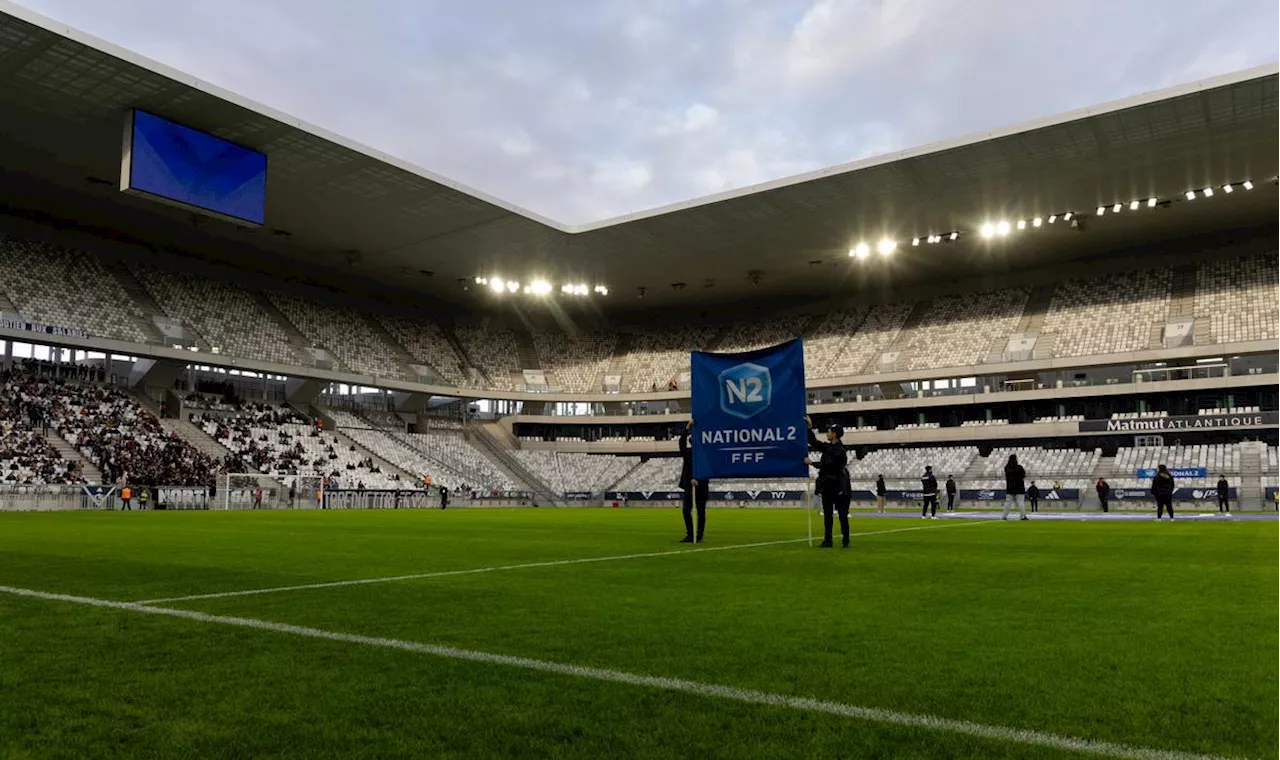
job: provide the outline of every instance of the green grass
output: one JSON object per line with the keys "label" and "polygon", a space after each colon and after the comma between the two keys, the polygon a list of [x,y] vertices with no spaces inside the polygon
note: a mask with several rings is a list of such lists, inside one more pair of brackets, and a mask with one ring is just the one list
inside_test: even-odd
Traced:
{"label": "green grass", "polygon": [[[928,522],[855,517],[854,533],[921,528],[858,538],[851,550],[818,551],[802,543],[172,603],[164,606],[732,686],[1152,748],[1255,758],[1274,756],[1277,741],[1277,523]],[[0,758],[129,758],[816,757],[1037,758],[1080,757],[1059,750],[437,657],[0,593]],[[122,601],[676,549],[682,528],[675,510],[462,510],[457,511],[0,514],[0,585]],[[713,509],[709,547],[804,536],[803,512]]]}

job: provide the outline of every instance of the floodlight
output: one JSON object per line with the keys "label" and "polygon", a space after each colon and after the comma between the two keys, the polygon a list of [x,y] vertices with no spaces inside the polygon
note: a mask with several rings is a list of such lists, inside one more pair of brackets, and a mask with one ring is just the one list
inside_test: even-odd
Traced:
{"label": "floodlight", "polygon": [[1066,221],[1070,221],[1073,215],[1073,212],[1066,212],[1063,216],[1063,220]]}
{"label": "floodlight", "polygon": [[918,246],[920,242],[920,238],[916,237],[912,239],[912,246]]}
{"label": "floodlight", "polygon": [[1037,217],[1033,219],[1033,227],[1038,228],[1042,226],[1042,218]]}
{"label": "floodlight", "polygon": [[1106,210],[1104,206],[1098,206],[1096,210],[1096,216],[1103,216]]}
{"label": "floodlight", "polygon": [[551,293],[552,287],[550,283],[544,280],[535,280],[530,286],[533,293],[537,295],[545,295]]}
{"label": "floodlight", "polygon": [[1123,205],[1119,203],[1115,203],[1112,209],[1113,214],[1114,213],[1119,213]]}
{"label": "floodlight", "polygon": [[1190,201],[1194,200],[1196,196],[1194,190],[1190,190],[1185,193],[1186,200]]}
{"label": "floodlight", "polygon": [[1206,197],[1211,197],[1215,194],[1211,187],[1206,187],[1201,193]]}
{"label": "floodlight", "polygon": [[494,277],[489,280],[489,284],[492,290],[497,293],[503,293],[507,284],[499,277]]}
{"label": "floodlight", "polygon": [[1154,197],[1148,199],[1147,204],[1147,208],[1154,208],[1157,204],[1157,199]]}
{"label": "floodlight", "polygon": [[958,237],[958,232],[953,231],[950,235],[950,240],[955,241]]}
{"label": "floodlight", "polygon": [[1056,222],[1057,216],[1058,215],[1051,215],[1048,220],[1050,224],[1054,224]]}
{"label": "floodlight", "polygon": [[1017,224],[1016,226],[1018,230],[1023,230],[1026,228],[1026,224],[1025,220],[1018,220]]}
{"label": "floodlight", "polygon": [[1009,234],[1010,230],[1010,223],[1007,221],[999,221],[996,226],[996,233],[1001,236],[1005,236]]}
{"label": "floodlight", "polygon": [[1129,207],[1131,211],[1136,210],[1140,207],[1140,202],[1136,200],[1131,202]]}
{"label": "floodlight", "polygon": [[506,283],[508,291],[512,293],[517,292],[520,288],[520,283],[516,281],[510,281]]}
{"label": "floodlight", "polygon": [[879,241],[877,248],[878,252],[883,256],[888,256],[895,252],[897,245],[895,241],[886,238]]}
{"label": "floodlight", "polygon": [[1245,181],[1242,185],[1245,190],[1252,190],[1254,186],[1251,181]]}
{"label": "floodlight", "polygon": [[1226,193],[1231,194],[1234,190],[1232,185],[1228,183],[1222,186],[1222,190]]}
{"label": "floodlight", "polygon": [[992,237],[995,233],[995,226],[991,223],[988,222],[983,224],[981,228],[981,233],[984,238],[988,238]]}

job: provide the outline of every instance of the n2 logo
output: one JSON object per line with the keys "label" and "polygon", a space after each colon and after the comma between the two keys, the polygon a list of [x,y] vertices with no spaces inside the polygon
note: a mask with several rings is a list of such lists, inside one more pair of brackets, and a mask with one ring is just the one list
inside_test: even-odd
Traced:
{"label": "n2 logo", "polygon": [[725,413],[743,420],[756,416],[770,407],[772,389],[771,376],[768,368],[752,363],[744,363],[721,372],[719,376],[721,410]]}

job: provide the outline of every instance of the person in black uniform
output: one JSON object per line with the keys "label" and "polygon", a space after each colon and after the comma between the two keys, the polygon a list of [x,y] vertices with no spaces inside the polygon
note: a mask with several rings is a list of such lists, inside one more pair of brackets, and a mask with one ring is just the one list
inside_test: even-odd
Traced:
{"label": "person in black uniform", "polygon": [[1027,501],[1030,507],[1030,511],[1034,513],[1038,511],[1038,503],[1040,496],[1040,491],[1034,480],[1027,489],[1026,496]]}
{"label": "person in black uniform", "polygon": [[955,504],[957,493],[957,486],[952,476],[949,475],[945,484],[945,489],[947,497],[947,503],[946,512],[952,512],[955,510]]}
{"label": "person in black uniform", "polygon": [[[936,519],[936,512],[938,504],[938,484],[935,476],[932,470],[932,466],[926,466],[925,472],[921,479],[923,495],[923,501],[922,518],[927,519],[931,518]],[[932,505],[932,515],[930,515],[930,508]]]}
{"label": "person in black uniform", "polygon": [[811,452],[821,452],[818,462],[813,462],[811,457],[805,460],[806,464],[817,468],[816,491],[822,499],[824,524],[824,539],[820,548],[832,548],[833,511],[838,514],[842,533],[842,547],[849,547],[850,533],[848,517],[851,499],[851,485],[847,467],[847,451],[842,440],[844,430],[840,424],[832,424],[826,428],[826,441],[819,441],[813,429],[812,420],[806,416],[805,420],[808,431],[808,444]]}
{"label": "person in black uniform", "polygon": [[[692,480],[692,452],[689,442],[689,437],[694,427],[695,422],[691,419],[680,436],[678,442],[682,463],[679,485],[683,492],[682,499],[682,508],[686,535],[681,539],[680,543],[699,543],[703,541],[706,518],[706,508],[710,485],[705,481]],[[694,530],[693,513],[695,506],[697,513],[697,531],[695,536]]]}
{"label": "person in black uniform", "polygon": [[1229,493],[1229,484],[1224,473],[1220,478],[1216,485],[1218,501],[1218,508],[1220,513],[1230,514]]}
{"label": "person in black uniform", "polygon": [[877,512],[884,515],[886,504],[887,490],[883,474],[877,476],[876,484]]}
{"label": "person in black uniform", "polygon": [[447,487],[440,485],[439,490],[440,507],[442,511],[446,509],[449,503],[449,491]]}
{"label": "person in black uniform", "polygon": [[1162,464],[1158,466],[1157,472],[1153,480],[1151,491],[1157,504],[1157,520],[1161,519],[1164,509],[1168,510],[1170,520],[1174,520],[1174,513],[1172,499],[1175,488],[1175,482],[1166,465]]}

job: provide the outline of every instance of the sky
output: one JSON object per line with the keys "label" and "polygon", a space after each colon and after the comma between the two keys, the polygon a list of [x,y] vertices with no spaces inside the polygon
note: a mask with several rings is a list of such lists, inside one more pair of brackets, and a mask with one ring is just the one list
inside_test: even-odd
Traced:
{"label": "sky", "polygon": [[1275,61],[1280,11],[1275,0],[1074,0],[613,0],[17,0],[23,6],[262,103],[562,223],[582,224],[998,127]]}

